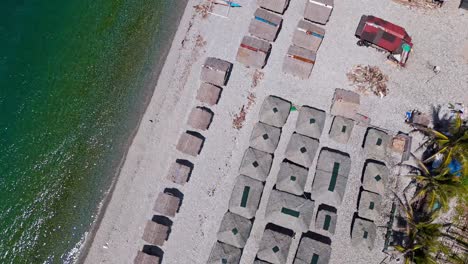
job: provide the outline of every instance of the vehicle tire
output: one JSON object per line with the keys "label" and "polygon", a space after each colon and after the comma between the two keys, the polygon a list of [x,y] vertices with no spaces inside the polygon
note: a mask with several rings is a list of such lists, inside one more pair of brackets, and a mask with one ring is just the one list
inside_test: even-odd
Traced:
{"label": "vehicle tire", "polygon": [[365,46],[365,44],[363,40],[359,40],[358,42],[357,40],[357,45],[360,46]]}

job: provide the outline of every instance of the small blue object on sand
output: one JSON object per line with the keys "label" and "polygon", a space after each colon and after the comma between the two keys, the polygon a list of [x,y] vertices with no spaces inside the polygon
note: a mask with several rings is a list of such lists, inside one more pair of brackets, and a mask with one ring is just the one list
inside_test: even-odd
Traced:
{"label": "small blue object on sand", "polygon": [[230,1],[224,1],[231,7],[241,7],[241,5],[237,3]]}

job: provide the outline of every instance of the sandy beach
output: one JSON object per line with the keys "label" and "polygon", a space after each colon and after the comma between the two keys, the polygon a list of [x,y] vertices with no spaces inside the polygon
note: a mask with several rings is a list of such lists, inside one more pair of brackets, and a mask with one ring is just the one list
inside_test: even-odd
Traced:
{"label": "sandy beach", "polygon": [[[356,64],[377,65],[389,78],[389,94],[382,98],[372,95],[361,95],[361,113],[371,118],[371,124],[394,134],[400,131],[407,132],[411,129],[404,123],[404,113],[410,109],[430,110],[431,105],[452,102],[468,103],[468,65],[462,53],[468,42],[468,12],[457,8],[458,1],[449,1],[439,10],[414,10],[390,1],[355,0],[337,1],[330,19],[325,27],[326,33],[310,78],[302,80],[282,72],[283,59],[291,42],[293,32],[303,15],[305,0],[291,2],[283,16],[283,25],[276,40],[272,45],[272,52],[264,69],[260,70],[264,75],[257,85],[253,85],[254,70],[235,61],[237,50],[243,36],[248,34],[249,23],[257,6],[255,1],[237,0],[243,8],[231,9],[228,19],[210,15],[204,19],[192,8],[204,1],[190,0],[187,6],[153,95],[129,150],[102,220],[92,241],[84,263],[132,263],[137,253],[146,243],[141,239],[146,222],[155,214],[152,209],[158,193],[167,188],[178,188],[184,195],[180,210],[174,218],[169,238],[161,248],[164,252],[162,264],[206,263],[212,247],[223,215],[228,209],[228,204],[244,151],[248,148],[251,130],[257,121],[261,104],[268,95],[275,95],[290,101],[297,106],[306,105],[325,110],[327,114],[324,132],[320,138],[320,148],[327,147],[346,152],[350,155],[352,164],[343,202],[338,208],[338,222],[332,241],[331,263],[379,263],[387,256],[382,252],[386,228],[378,228],[374,250],[354,248],[350,237],[351,221],[356,210],[363,165],[367,157],[361,147],[366,127],[355,126],[348,144],[340,144],[329,139],[328,134],[333,117],[329,114],[335,88],[352,89],[345,74]],[[201,67],[206,57],[215,57],[229,61],[234,64],[228,83],[223,90],[219,103],[211,108],[214,113],[213,121],[208,131],[202,132],[206,139],[201,154],[194,158],[178,152],[175,146],[180,135],[188,129],[186,122],[191,109],[199,104],[195,98],[198,87]],[[404,26],[413,39],[414,47],[406,68],[398,68],[386,61],[386,56],[373,49],[357,46],[354,32],[362,14],[372,14]],[[264,218],[266,205],[288,142],[295,128],[298,113],[292,111],[282,131],[281,137],[250,236],[241,258],[241,263],[250,264],[254,261],[266,222]],[[172,161],[183,157],[193,162],[194,169],[189,182],[182,187],[165,178]],[[239,130],[233,128],[233,116],[249,103],[249,98],[256,98],[248,108],[245,123]],[[310,192],[318,156],[317,154],[308,175],[305,192]],[[292,263],[301,235],[296,235],[293,240],[287,263]],[[387,220],[384,215],[375,221],[377,226],[384,226]],[[431,66],[440,66],[441,72],[435,76]],[[316,201],[315,211],[321,201]],[[390,165],[395,163],[388,159]]]}

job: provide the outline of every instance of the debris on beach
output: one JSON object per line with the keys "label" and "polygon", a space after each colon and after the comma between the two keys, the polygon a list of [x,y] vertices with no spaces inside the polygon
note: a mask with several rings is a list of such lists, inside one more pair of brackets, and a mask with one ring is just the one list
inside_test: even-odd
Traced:
{"label": "debris on beach", "polygon": [[202,18],[207,18],[210,12],[212,12],[213,7],[209,2],[205,2],[207,3],[195,5],[194,8],[196,13],[200,15],[201,15]]}
{"label": "debris on beach", "polygon": [[365,94],[371,92],[376,95],[382,97],[386,96],[388,92],[387,84],[388,80],[388,76],[382,73],[380,69],[376,66],[372,66],[368,65],[367,66],[359,65],[355,65],[351,71],[347,73],[348,80],[355,86],[358,92]]}
{"label": "debris on beach", "polygon": [[258,69],[256,69],[253,75],[252,79],[252,83],[251,88],[255,88],[264,77],[264,73]]}
{"label": "debris on beach", "polygon": [[433,9],[437,8],[442,6],[443,1],[423,0],[392,0],[395,2],[406,6],[418,8]]}
{"label": "debris on beach", "polygon": [[239,113],[234,115],[233,122],[233,128],[237,129],[238,130],[242,128],[245,121],[246,116],[247,112],[255,102],[256,97],[255,94],[251,93],[248,94],[247,101],[248,99],[247,105],[243,105]]}
{"label": "debris on beach", "polygon": [[207,43],[201,35],[197,35],[195,38],[195,46],[198,48],[204,47],[206,44]]}

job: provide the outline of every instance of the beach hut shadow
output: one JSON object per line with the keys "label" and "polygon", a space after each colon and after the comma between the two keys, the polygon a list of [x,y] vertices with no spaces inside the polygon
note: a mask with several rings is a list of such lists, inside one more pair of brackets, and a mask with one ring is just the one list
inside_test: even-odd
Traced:
{"label": "beach hut shadow", "polygon": [[143,248],[142,252],[146,253],[146,254],[154,256],[159,257],[160,260],[158,264],[163,262],[164,251],[160,248],[158,246],[150,245],[144,245]]}

